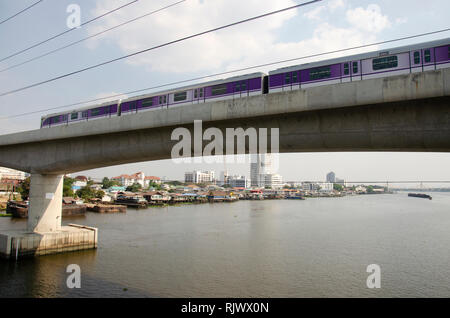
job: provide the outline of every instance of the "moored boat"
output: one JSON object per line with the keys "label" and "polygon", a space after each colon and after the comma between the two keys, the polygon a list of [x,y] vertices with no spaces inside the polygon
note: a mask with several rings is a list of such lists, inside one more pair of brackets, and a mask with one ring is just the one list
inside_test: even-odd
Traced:
{"label": "moored boat", "polygon": [[418,193],[408,193],[408,196],[411,197],[425,198],[429,198],[427,199],[432,200],[432,197],[430,195]]}

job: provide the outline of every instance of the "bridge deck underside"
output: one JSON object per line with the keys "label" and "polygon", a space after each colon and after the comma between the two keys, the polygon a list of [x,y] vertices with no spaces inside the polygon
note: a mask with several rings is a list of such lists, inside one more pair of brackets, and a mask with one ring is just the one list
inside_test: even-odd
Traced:
{"label": "bridge deck underside", "polygon": [[[280,128],[279,152],[328,152],[351,151],[387,151],[446,152],[450,151],[450,96],[441,97],[377,104],[285,113],[275,115],[243,118],[218,121],[203,121],[203,130],[213,126],[220,129],[225,137],[225,128]],[[177,141],[171,141],[172,130],[181,126],[167,126],[169,127],[142,129],[106,134],[53,140],[6,146],[0,146],[0,165],[24,171],[45,174],[61,174],[102,167],[128,163],[166,159],[170,159],[172,148]],[[194,137],[193,124],[181,125],[188,128]],[[210,142],[204,141],[203,146]]]}

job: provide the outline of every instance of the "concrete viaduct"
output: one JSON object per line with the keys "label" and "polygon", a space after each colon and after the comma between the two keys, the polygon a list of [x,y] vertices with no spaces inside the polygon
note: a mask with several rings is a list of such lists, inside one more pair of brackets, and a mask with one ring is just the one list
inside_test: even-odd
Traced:
{"label": "concrete viaduct", "polygon": [[185,127],[193,131],[193,120],[202,120],[204,129],[214,127],[220,128],[225,136],[225,128],[279,128],[279,152],[385,151],[450,152],[450,68],[433,71],[337,84],[251,97],[149,111],[131,115],[0,136],[0,165],[31,173],[30,208],[28,222],[28,231],[41,233],[59,231],[61,227],[61,207],[63,174],[107,166],[151,160],[169,159],[175,141],[171,141],[171,133],[175,128]]}

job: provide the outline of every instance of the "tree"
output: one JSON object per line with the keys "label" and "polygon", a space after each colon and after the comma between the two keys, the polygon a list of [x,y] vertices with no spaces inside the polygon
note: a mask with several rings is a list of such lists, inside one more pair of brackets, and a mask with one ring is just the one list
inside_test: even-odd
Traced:
{"label": "tree", "polygon": [[95,196],[96,198],[101,199],[105,196],[105,192],[100,190],[98,190],[97,192],[96,190]]}
{"label": "tree", "polygon": [[29,196],[30,188],[30,177],[27,178],[21,182],[21,184],[17,187],[17,191],[21,194],[22,200],[27,200]]}
{"label": "tree", "polygon": [[118,186],[121,184],[116,180],[110,180],[109,178],[105,177],[104,177],[102,181],[102,188],[104,189],[108,189],[112,187],[113,186]]}
{"label": "tree", "polygon": [[153,181],[152,180],[149,184],[149,188],[148,186],[149,190],[151,188],[153,188],[157,190],[162,190],[162,189],[161,185]]}
{"label": "tree", "polygon": [[368,193],[373,193],[374,191],[374,187],[370,185],[366,187],[367,194]]}
{"label": "tree", "polygon": [[141,190],[142,188],[141,184],[137,183],[135,183],[132,185],[127,187],[126,190],[127,191],[133,192],[137,192]]}
{"label": "tree", "polygon": [[74,193],[72,189],[72,186],[75,181],[76,180],[68,177],[64,177],[63,190],[63,197],[73,197],[74,195]]}
{"label": "tree", "polygon": [[96,197],[96,193],[97,191],[93,189],[89,186],[86,186],[76,191],[76,195],[84,200],[88,200],[93,198]]}
{"label": "tree", "polygon": [[166,183],[173,186],[178,186],[183,185],[185,184],[179,181],[171,181]]}
{"label": "tree", "polygon": [[340,192],[343,191],[344,187],[342,185],[334,183],[333,185],[333,189]]}

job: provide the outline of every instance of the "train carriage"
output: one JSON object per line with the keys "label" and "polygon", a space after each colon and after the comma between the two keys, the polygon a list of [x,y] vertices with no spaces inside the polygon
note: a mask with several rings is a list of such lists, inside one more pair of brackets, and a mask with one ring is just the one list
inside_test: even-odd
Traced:
{"label": "train carriage", "polygon": [[441,40],[396,48],[389,50],[383,50],[317,62],[304,64],[282,68],[269,72],[269,93],[293,90],[303,88],[369,79],[438,69],[448,67],[450,67],[450,39]]}
{"label": "train carriage", "polygon": [[241,98],[251,96],[332,84],[364,80],[369,79],[446,68],[450,67],[450,38],[442,40],[401,47],[388,50],[383,50],[350,56],[282,68],[269,72],[268,76],[260,72],[197,84],[105,103],[86,107],[80,109],[48,115],[41,118],[41,128],[72,124],[83,121],[88,121],[113,117],[130,115],[162,108],[177,107],[222,100]]}

